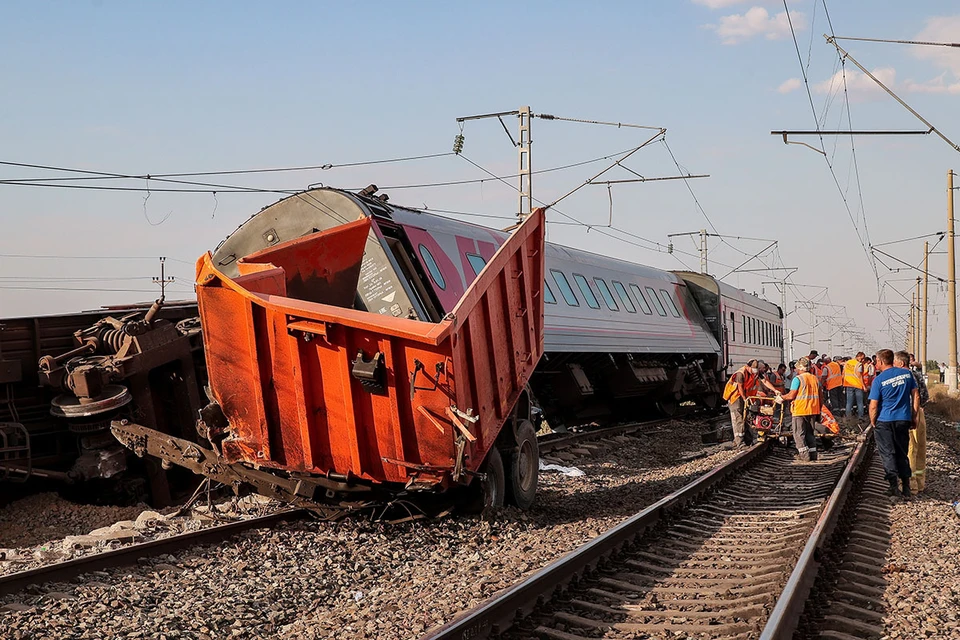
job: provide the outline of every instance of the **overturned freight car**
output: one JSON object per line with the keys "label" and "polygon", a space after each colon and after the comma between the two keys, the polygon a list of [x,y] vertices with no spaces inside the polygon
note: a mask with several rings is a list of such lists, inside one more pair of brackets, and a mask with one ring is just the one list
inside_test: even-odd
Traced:
{"label": "overturned freight car", "polygon": [[428,287],[421,261],[410,258],[414,243],[424,246],[416,231],[364,214],[345,192],[324,191],[323,201],[310,194],[309,206],[335,214],[341,224],[324,224],[304,230],[304,217],[257,215],[197,264],[197,286],[211,401],[202,411],[198,427],[204,443],[198,444],[128,421],[113,422],[114,436],[140,455],[148,454],[230,485],[252,484],[259,492],[301,505],[355,501],[402,491],[442,491],[473,486],[476,499],[489,506],[508,500],[524,508],[533,503],[537,485],[538,453],[526,385],[543,352],[544,212],[537,210],[494,251],[489,251],[474,281],[462,291]]}

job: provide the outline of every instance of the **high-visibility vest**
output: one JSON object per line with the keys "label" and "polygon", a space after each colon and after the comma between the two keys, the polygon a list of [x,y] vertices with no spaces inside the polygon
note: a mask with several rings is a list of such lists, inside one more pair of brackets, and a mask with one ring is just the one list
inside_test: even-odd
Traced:
{"label": "high-visibility vest", "polygon": [[829,408],[826,406],[821,406],[820,421],[828,431],[834,434],[839,434],[840,430],[839,425]]}
{"label": "high-visibility vest", "polygon": [[744,366],[732,375],[729,378],[723,393],[723,399],[732,404],[741,398],[738,388],[734,380],[734,376],[738,373],[743,373],[743,384],[744,392],[749,396],[755,395],[757,383],[757,377],[748,367]]}
{"label": "high-visibility vest", "polygon": [[809,373],[802,373],[798,375],[799,383],[799,387],[797,391],[797,395],[793,400],[791,407],[791,411],[794,416],[818,416],[821,412],[821,405],[819,388],[819,384],[815,376]]}
{"label": "high-visibility vest", "polygon": [[870,388],[875,377],[875,367],[871,364],[865,364],[863,370],[862,379],[864,391]]}
{"label": "high-visibility vest", "polygon": [[843,386],[864,390],[864,386],[862,376],[862,372],[857,373],[857,369],[860,364],[857,360],[852,358],[845,363],[843,370]]}
{"label": "high-visibility vest", "polygon": [[835,362],[829,362],[824,368],[824,373],[823,375],[825,387],[828,391],[842,385],[843,381],[841,368],[839,364]]}

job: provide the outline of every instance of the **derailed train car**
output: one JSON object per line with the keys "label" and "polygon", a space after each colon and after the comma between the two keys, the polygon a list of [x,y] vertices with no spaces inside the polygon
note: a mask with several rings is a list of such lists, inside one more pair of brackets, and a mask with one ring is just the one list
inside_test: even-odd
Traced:
{"label": "derailed train car", "polygon": [[[633,418],[653,404],[668,414],[685,401],[716,407],[727,367],[747,354],[782,348],[779,308],[700,274],[673,273],[543,242],[541,213],[512,234],[391,205],[371,187],[358,194],[323,188],[294,195],[260,211],[198,263],[198,296],[203,320],[212,402],[204,409],[199,427],[209,448],[130,423],[114,423],[114,434],[129,447],[229,483],[250,482],[260,491],[299,503],[346,500],[396,490],[441,490],[480,483],[485,503],[498,504],[506,496],[523,508],[531,504],[536,487],[537,453],[530,417],[534,398],[552,424]],[[738,340],[726,322],[728,309],[751,330]]]}

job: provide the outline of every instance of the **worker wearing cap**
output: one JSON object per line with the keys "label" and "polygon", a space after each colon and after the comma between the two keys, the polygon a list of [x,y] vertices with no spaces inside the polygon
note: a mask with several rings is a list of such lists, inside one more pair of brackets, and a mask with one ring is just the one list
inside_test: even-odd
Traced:
{"label": "worker wearing cap", "polygon": [[755,394],[758,382],[759,369],[758,360],[752,359],[730,376],[723,393],[723,397],[728,403],[733,431],[735,447],[746,444],[750,438],[749,434],[745,433],[744,416],[745,399]]}
{"label": "worker wearing cap", "polygon": [[817,378],[809,372],[811,365],[809,358],[803,357],[796,362],[797,375],[792,382],[790,391],[785,395],[777,397],[777,402],[792,401],[791,411],[794,441],[801,461],[815,461],[817,457],[814,425],[821,413],[821,391]]}
{"label": "worker wearing cap", "polygon": [[744,366],[731,375],[724,390],[723,397],[728,403],[730,412],[734,438],[734,445],[739,446],[752,443],[753,438],[751,432],[745,428],[744,419],[744,411],[747,398],[757,395],[762,385],[776,395],[777,391],[761,374],[760,368],[761,362],[753,358]]}
{"label": "worker wearing cap", "polygon": [[842,371],[840,365],[829,357],[825,357],[825,365],[822,370],[820,378],[830,409],[835,413],[839,411],[842,404],[843,390],[843,380]]}
{"label": "worker wearing cap", "polygon": [[843,374],[842,383],[846,396],[845,419],[850,422],[854,421],[853,404],[857,405],[857,417],[865,417],[866,409],[864,405],[864,383],[863,379],[864,371],[863,363],[866,358],[864,352],[858,352],[855,357],[847,360],[843,367]]}

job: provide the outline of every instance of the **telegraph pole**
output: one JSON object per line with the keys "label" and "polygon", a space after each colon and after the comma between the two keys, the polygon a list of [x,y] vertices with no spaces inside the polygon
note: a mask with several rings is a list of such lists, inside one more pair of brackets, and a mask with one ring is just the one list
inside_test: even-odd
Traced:
{"label": "telegraph pole", "polygon": [[928,326],[928,305],[929,299],[928,295],[929,275],[928,267],[929,251],[929,242],[925,241],[924,248],[924,272],[922,316],[922,340],[920,353],[923,372],[926,375],[928,338],[927,336]]}
{"label": "telegraph pole", "polygon": [[955,244],[954,223],[954,191],[953,178],[955,174],[951,168],[947,173],[948,216],[947,225],[948,247],[948,336],[948,366],[946,378],[948,382],[948,390],[951,395],[956,395],[958,391],[957,376],[957,317]]}

